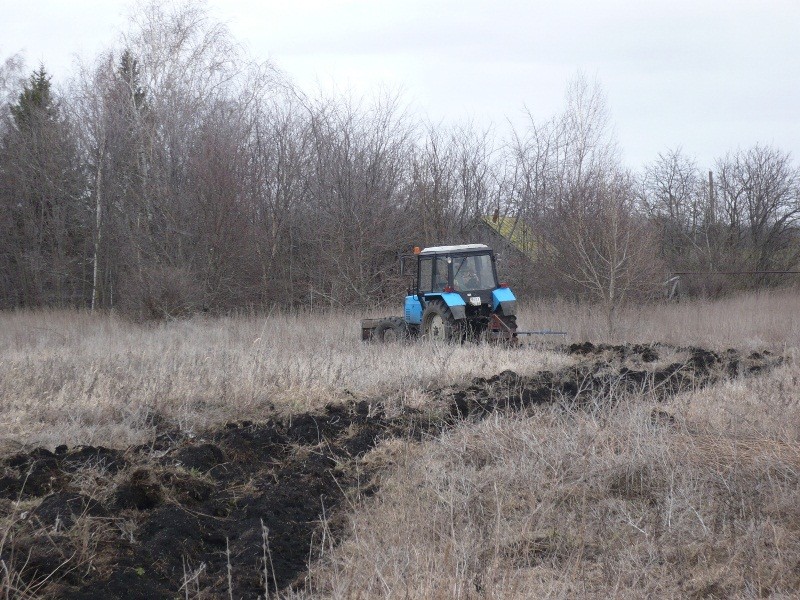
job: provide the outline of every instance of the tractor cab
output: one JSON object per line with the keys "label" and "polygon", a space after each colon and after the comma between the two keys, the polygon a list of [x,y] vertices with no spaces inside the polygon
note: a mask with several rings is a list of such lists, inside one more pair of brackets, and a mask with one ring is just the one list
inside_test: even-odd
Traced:
{"label": "tractor cab", "polygon": [[466,305],[477,306],[488,304],[492,290],[498,288],[494,256],[490,248],[482,244],[471,244],[458,246],[442,246],[427,248],[417,254],[417,275],[416,296],[423,300],[426,296],[446,294],[459,294]]}

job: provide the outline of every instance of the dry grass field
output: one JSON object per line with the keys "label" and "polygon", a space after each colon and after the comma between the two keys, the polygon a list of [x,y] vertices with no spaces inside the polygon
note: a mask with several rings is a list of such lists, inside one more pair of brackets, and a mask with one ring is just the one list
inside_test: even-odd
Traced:
{"label": "dry grass field", "polygon": [[[538,339],[525,348],[507,349],[484,345],[440,346],[424,343],[378,345],[360,343],[357,318],[335,314],[211,317],[142,326],[115,316],[68,312],[0,314],[0,435],[3,463],[0,481],[0,584],[6,597],[252,597],[254,592],[288,598],[646,598],[716,598],[797,597],[800,583],[800,293],[788,290],[710,302],[700,301],[625,309],[614,341],[605,338],[603,314],[585,306],[551,303],[526,308],[519,320],[523,329],[566,329],[567,339]],[[58,500],[78,508],[72,521],[44,510]],[[181,538],[164,540],[153,532],[166,530],[185,517]],[[618,345],[566,352],[564,346],[586,341]],[[481,411],[461,411],[460,398],[476,393]],[[148,565],[141,556],[161,556],[161,542],[169,542],[169,552]],[[76,466],[80,453],[106,459]],[[295,552],[305,572],[289,568]]]}
{"label": "dry grass field", "polygon": [[264,414],[304,412],[345,399],[378,397],[390,403],[424,404],[427,390],[512,368],[524,373],[561,366],[569,359],[559,354],[533,348],[522,351],[475,345],[461,347],[414,344],[375,345],[361,343],[358,318],[334,314],[258,317],[200,318],[143,326],[112,316],[57,312],[49,313],[17,313],[0,315],[0,440],[14,448],[20,445],[100,444],[118,447],[150,441],[154,433],[153,418],[171,420],[178,429],[193,432],[234,420],[263,418]]}
{"label": "dry grass field", "polygon": [[[663,404],[633,394],[593,411],[555,404],[529,414],[504,415],[465,425],[426,443],[397,442],[373,458],[390,464],[377,496],[363,501],[348,513],[348,532],[338,549],[317,549],[325,558],[311,570],[314,592],[300,597],[365,598],[788,598],[800,595],[800,407],[797,363],[758,379],[726,382],[714,388],[682,394]],[[672,416],[661,423],[652,420],[655,407]]]}
{"label": "dry grass field", "polygon": [[358,319],[351,315],[327,314],[202,318],[147,325],[135,324],[115,316],[70,312],[21,312],[0,314],[0,443],[13,448],[18,445],[99,444],[123,446],[150,440],[153,417],[172,419],[179,428],[194,431],[237,419],[258,419],[266,410],[307,411],[338,400],[379,396],[391,402],[424,404],[427,390],[509,369],[524,374],[564,365],[569,359],[551,350],[554,345],[583,341],[694,345],[715,349],[800,348],[800,292],[792,291],[752,294],[716,302],[701,301],[625,309],[621,316],[616,340],[607,340],[603,313],[588,306],[554,302],[526,308],[519,319],[522,328],[568,331],[567,337],[533,337],[531,346],[521,351],[486,346],[442,347],[422,344],[372,345],[359,342]]}

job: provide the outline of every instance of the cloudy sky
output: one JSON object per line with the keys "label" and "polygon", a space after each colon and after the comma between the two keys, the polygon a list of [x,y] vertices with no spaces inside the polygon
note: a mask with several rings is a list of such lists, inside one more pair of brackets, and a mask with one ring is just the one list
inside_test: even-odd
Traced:
{"label": "cloudy sky", "polygon": [[[368,94],[381,86],[402,90],[407,105],[437,121],[471,121],[503,131],[508,122],[522,127],[524,107],[542,121],[562,109],[565,86],[580,71],[603,87],[625,163],[635,169],[667,149],[681,147],[705,168],[727,151],[760,143],[772,144],[800,158],[800,3],[796,0],[691,0],[581,0],[483,0],[212,0],[206,3],[214,17],[228,24],[233,35],[256,57],[268,58],[308,92],[318,88]],[[70,76],[76,56],[88,60],[101,49],[114,44],[133,3],[114,0],[33,0],[6,4],[0,26],[0,59],[22,50],[30,68],[42,61],[59,82]]]}

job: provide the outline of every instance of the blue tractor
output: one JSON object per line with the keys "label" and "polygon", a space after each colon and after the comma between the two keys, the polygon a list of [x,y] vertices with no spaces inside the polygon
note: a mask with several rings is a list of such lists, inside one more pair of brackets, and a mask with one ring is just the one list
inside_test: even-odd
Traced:
{"label": "blue tractor", "polygon": [[[383,342],[418,336],[435,341],[450,341],[481,340],[515,343],[517,339],[516,298],[507,286],[497,281],[494,252],[488,246],[481,244],[428,247],[423,250],[415,248],[416,278],[406,294],[404,316],[362,320],[362,339]],[[404,272],[405,260],[411,256],[403,256],[401,260],[401,272]]]}

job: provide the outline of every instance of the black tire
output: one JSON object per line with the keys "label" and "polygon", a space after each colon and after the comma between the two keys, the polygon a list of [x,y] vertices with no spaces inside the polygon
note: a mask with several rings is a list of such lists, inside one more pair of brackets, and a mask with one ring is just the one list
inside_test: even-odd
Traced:
{"label": "black tire", "polygon": [[454,319],[450,310],[441,300],[431,300],[425,309],[422,316],[422,333],[426,339],[441,342],[462,341],[463,335],[463,331],[460,323]]}
{"label": "black tire", "polygon": [[407,329],[404,320],[399,317],[389,317],[381,321],[374,330],[373,339],[380,343],[389,343],[402,340],[408,337]]}

